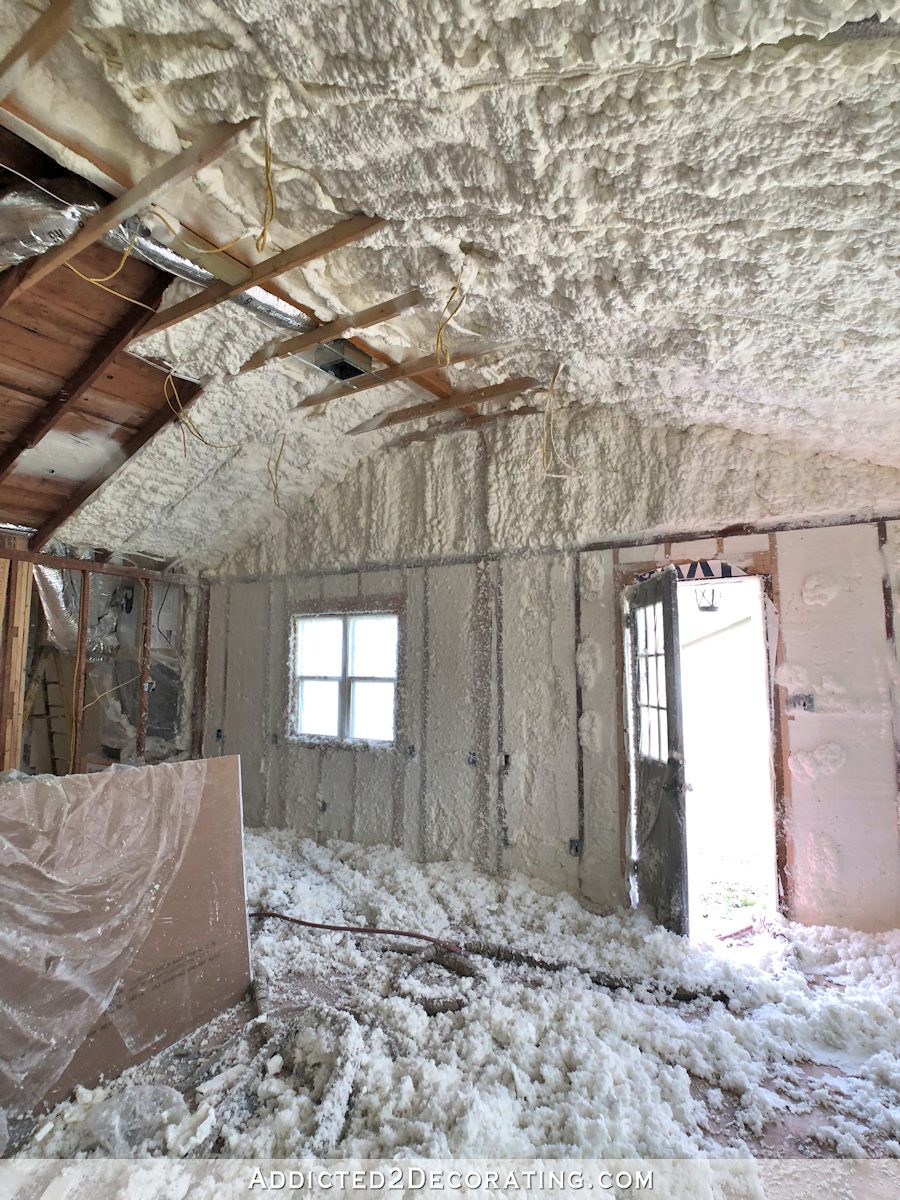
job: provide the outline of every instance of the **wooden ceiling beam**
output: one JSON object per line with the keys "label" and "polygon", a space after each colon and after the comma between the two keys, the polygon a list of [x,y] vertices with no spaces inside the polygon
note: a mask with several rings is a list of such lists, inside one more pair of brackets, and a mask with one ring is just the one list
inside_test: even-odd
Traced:
{"label": "wooden ceiling beam", "polygon": [[25,75],[69,29],[74,0],[52,0],[50,5],[27,30],[0,62],[0,101],[19,86]]}
{"label": "wooden ceiling beam", "polygon": [[[163,428],[176,420],[176,415],[168,403],[163,403],[122,447],[122,457],[117,457],[100,468],[68,498],[63,506],[40,526],[31,539],[31,545],[36,549],[42,548],[65,522],[78,512],[83,506],[119,469],[151,440]],[[202,384],[178,379],[178,394],[182,412],[188,410],[202,391]]]}
{"label": "wooden ceiling beam", "polygon": [[241,134],[257,122],[254,117],[235,124],[224,122],[209,128],[190,146],[148,173],[140,182],[97,212],[68,240],[29,262],[28,268],[9,297],[6,304],[19,293],[32,287],[56,268],[66,263],[124,221],[137,214],[161,192],[183,181],[218,158],[230,148]]}
{"label": "wooden ceiling beam", "polygon": [[455,393],[448,397],[404,408],[385,410],[348,431],[351,436],[431,416],[455,409],[465,409],[528,390],[538,386],[538,381],[530,377],[516,377],[499,383],[464,392]]}
{"label": "wooden ceiling beam", "polygon": [[159,272],[141,299],[142,308],[133,307],[100,340],[91,350],[81,365],[71,377],[35,416],[22,432],[0,454],[0,483],[13,471],[22,452],[35,446],[70,413],[116,357],[131,342],[135,331],[151,316],[146,307],[155,309],[161,301],[164,292],[171,280],[165,273]]}
{"label": "wooden ceiling beam", "polygon": [[387,448],[402,448],[417,442],[428,442],[452,433],[471,431],[496,422],[512,418],[533,416],[542,414],[544,410],[536,405],[523,405],[515,409],[501,409],[493,413],[486,414],[474,413],[460,417],[460,419],[447,422],[421,430],[410,432],[388,443]]}
{"label": "wooden ceiling beam", "polygon": [[255,286],[260,285],[290,270],[362,238],[387,224],[384,219],[360,214],[341,222],[306,240],[263,261],[250,269],[242,280],[237,282],[218,281],[197,294],[164,309],[153,317],[141,330],[137,337],[144,338],[173,326]]}
{"label": "wooden ceiling beam", "polygon": [[240,367],[239,374],[255,370],[269,363],[307,350],[337,338],[348,330],[364,328],[389,320],[400,313],[419,305],[424,298],[417,287],[402,295],[380,303],[354,314],[349,314],[282,341],[272,341],[258,351]]}
{"label": "wooden ceiling beam", "polygon": [[[323,390],[307,397],[297,406],[301,408],[314,406],[357,394],[364,391],[391,383],[409,380],[433,371],[441,366],[433,353],[397,364],[373,375],[365,375],[330,386]],[[486,344],[480,346],[464,347],[450,355],[448,365],[459,364],[504,348],[496,344]]]}

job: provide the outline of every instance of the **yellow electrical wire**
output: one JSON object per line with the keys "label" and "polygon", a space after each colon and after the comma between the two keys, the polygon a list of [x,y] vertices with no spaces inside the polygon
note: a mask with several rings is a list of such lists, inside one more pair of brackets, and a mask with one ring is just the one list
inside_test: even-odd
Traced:
{"label": "yellow electrical wire", "polygon": [[88,282],[121,300],[143,308],[151,313],[156,312],[155,308],[135,298],[126,295],[84,274],[71,264],[67,262],[64,265],[71,271],[84,281]]}
{"label": "yellow electrical wire", "polygon": [[154,213],[177,239],[195,253],[211,255],[225,252],[235,246],[248,235],[246,230],[228,242],[221,245],[209,248],[202,247],[190,241],[183,236],[160,210],[154,205],[152,209]]}
{"label": "yellow electrical wire", "polygon": [[281,461],[284,450],[286,438],[286,434],[282,432],[281,441],[277,454],[273,459],[271,452],[267,461],[267,470],[272,487],[273,495],[273,500],[276,507],[287,514],[287,510],[280,501],[279,480],[279,473]]}
{"label": "yellow electrical wire", "polygon": [[173,372],[169,371],[164,382],[164,395],[167,403],[177,419],[182,437],[184,454],[187,458],[187,434],[190,434],[209,448],[224,449],[239,448],[240,443],[233,443],[223,444],[211,442],[203,435],[190,415],[185,409],[181,401]]}
{"label": "yellow electrical wire", "polygon": [[138,674],[112,687],[97,695],[83,706],[82,713],[90,707],[102,699],[116,691],[141,678],[141,673]]}
{"label": "yellow electrical wire", "polygon": [[133,251],[140,229],[140,222],[136,221],[133,232],[126,247],[121,256],[117,266],[111,273],[106,276],[100,277],[95,277],[81,276],[88,281],[97,284],[104,284],[115,278],[122,270]]}
{"label": "yellow electrical wire", "polygon": [[[455,284],[441,313],[438,323],[435,345],[435,359],[440,365],[447,366],[450,361],[450,354],[444,343],[444,334],[447,327],[460,311],[465,300],[465,294],[460,294],[463,268],[461,265]],[[458,302],[453,306],[458,295]]]}
{"label": "yellow electrical wire", "polygon": [[528,461],[532,461],[540,452],[543,475],[547,478],[573,478],[579,475],[577,468],[565,458],[557,444],[555,430],[555,416],[558,411],[555,396],[556,383],[563,364],[558,364],[545,391],[547,399],[542,416],[542,428],[541,439]]}
{"label": "yellow electrical wire", "polygon": [[271,145],[267,134],[264,145],[264,201],[262,221],[260,233],[256,241],[256,249],[262,254],[267,244],[269,229],[275,218],[277,210],[275,193],[272,175]]}

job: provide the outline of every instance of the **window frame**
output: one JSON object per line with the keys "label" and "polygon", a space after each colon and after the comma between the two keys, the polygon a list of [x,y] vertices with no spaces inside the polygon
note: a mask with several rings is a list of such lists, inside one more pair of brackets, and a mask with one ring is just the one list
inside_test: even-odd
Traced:
{"label": "window frame", "polygon": [[[401,597],[373,597],[368,604],[358,597],[350,601],[332,600],[306,603],[302,609],[292,613],[290,621],[290,649],[288,661],[288,740],[301,745],[320,746],[338,746],[355,750],[393,751],[398,743],[402,718],[401,672],[405,657],[405,633],[404,608]],[[390,616],[397,620],[397,653],[394,677],[350,676],[349,671],[349,625],[353,617]],[[297,670],[298,624],[301,620],[339,618],[342,622],[342,656],[340,676],[303,676]],[[352,737],[349,733],[353,682],[392,682],[394,687],[393,739],[382,741]],[[306,734],[299,731],[300,682],[305,679],[338,682],[338,734]]]}

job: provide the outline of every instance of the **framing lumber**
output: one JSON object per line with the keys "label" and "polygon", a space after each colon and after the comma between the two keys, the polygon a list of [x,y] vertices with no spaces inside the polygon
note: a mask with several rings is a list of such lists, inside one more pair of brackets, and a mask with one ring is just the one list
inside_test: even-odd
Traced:
{"label": "framing lumber", "polygon": [[0,101],[19,86],[26,74],[69,29],[74,0],[52,0],[48,9],[40,15],[0,62]]}
{"label": "framing lumber", "polygon": [[454,393],[449,397],[404,408],[385,410],[348,431],[352,435],[369,432],[455,409],[466,409],[510,395],[514,395],[538,386],[538,381],[531,377],[516,377],[498,384],[490,385],[466,392]]}
{"label": "framing lumber", "polygon": [[[96,491],[163,428],[178,419],[168,403],[164,403],[135,433],[123,447],[123,457],[105,464],[89,479],[68,498],[60,510],[43,523],[32,537],[31,543],[36,550],[42,548],[55,532],[86,503]],[[186,411],[196,400],[202,390],[202,385],[198,383],[187,383],[181,379],[179,390],[182,411]]]}
{"label": "framing lumber", "polygon": [[241,134],[257,122],[254,117],[235,124],[224,122],[209,128],[189,147],[151,171],[138,183],[87,220],[80,230],[65,242],[33,260],[6,302],[33,286],[50,273],[96,242],[112,229],[139,212],[162,191],[183,181],[218,158],[230,148]]}
{"label": "framing lumber", "polygon": [[[431,372],[443,365],[437,362],[433,352],[422,357],[397,364],[373,375],[363,375],[346,382],[336,384],[303,399],[297,407],[310,407],[357,394],[361,392],[387,384],[412,379],[416,376]],[[500,344],[486,344],[481,346],[464,347],[451,355],[448,365],[458,364],[503,349]]]}
{"label": "framing lumber", "polygon": [[207,310],[226,299],[266,282],[288,271],[362,238],[387,224],[384,219],[360,214],[339,223],[314,236],[267,259],[250,269],[242,281],[234,282],[218,281],[196,295],[168,307],[155,315],[141,329],[135,338],[144,338]]}
{"label": "framing lumber", "polygon": [[441,436],[461,432],[468,432],[496,422],[511,418],[533,416],[542,414],[544,409],[533,405],[523,405],[516,409],[501,409],[494,413],[486,414],[472,413],[468,416],[464,415],[457,420],[448,421],[422,430],[410,432],[388,443],[388,448],[401,448],[415,443],[432,441]]}
{"label": "framing lumber", "polygon": [[[22,432],[0,454],[0,483],[13,471],[19,458],[24,451],[37,445],[73,409],[115,358],[130,342],[136,329],[149,319],[150,314],[142,308],[131,308],[116,325],[111,328],[91,350],[81,365],[55,396],[49,400]],[[171,278],[160,272],[141,299],[142,304],[157,307]]]}
{"label": "framing lumber", "polygon": [[20,768],[23,748],[25,684],[32,588],[32,569],[28,563],[9,563],[4,614],[0,703],[0,770]]}
{"label": "framing lumber", "polygon": [[349,314],[285,340],[271,342],[259,350],[240,367],[239,374],[255,370],[271,362],[299,353],[336,338],[348,330],[365,328],[388,320],[402,312],[419,305],[423,299],[421,292],[416,287],[405,294],[380,303],[354,314]]}
{"label": "framing lumber", "polygon": [[[195,577],[169,573],[130,565],[44,554],[21,547],[8,547],[0,545],[0,564],[11,562],[23,562],[47,567],[58,570],[68,570],[108,575],[124,578],[145,579],[182,586],[198,583]],[[2,609],[2,593],[0,593],[0,609]]]}
{"label": "framing lumber", "polygon": [[151,674],[150,670],[153,600],[153,583],[149,580],[142,580],[144,590],[141,629],[139,690],[135,750],[137,761],[142,764],[145,760],[149,713],[149,698]]}

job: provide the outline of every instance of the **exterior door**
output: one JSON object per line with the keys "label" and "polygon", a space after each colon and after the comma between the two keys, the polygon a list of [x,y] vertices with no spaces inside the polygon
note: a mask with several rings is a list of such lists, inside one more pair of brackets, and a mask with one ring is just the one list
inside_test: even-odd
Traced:
{"label": "exterior door", "polygon": [[631,771],[634,869],[639,903],[646,906],[660,924],[681,935],[688,932],[688,908],[683,747],[675,569],[670,567],[630,586],[625,594],[626,668],[629,674]]}

